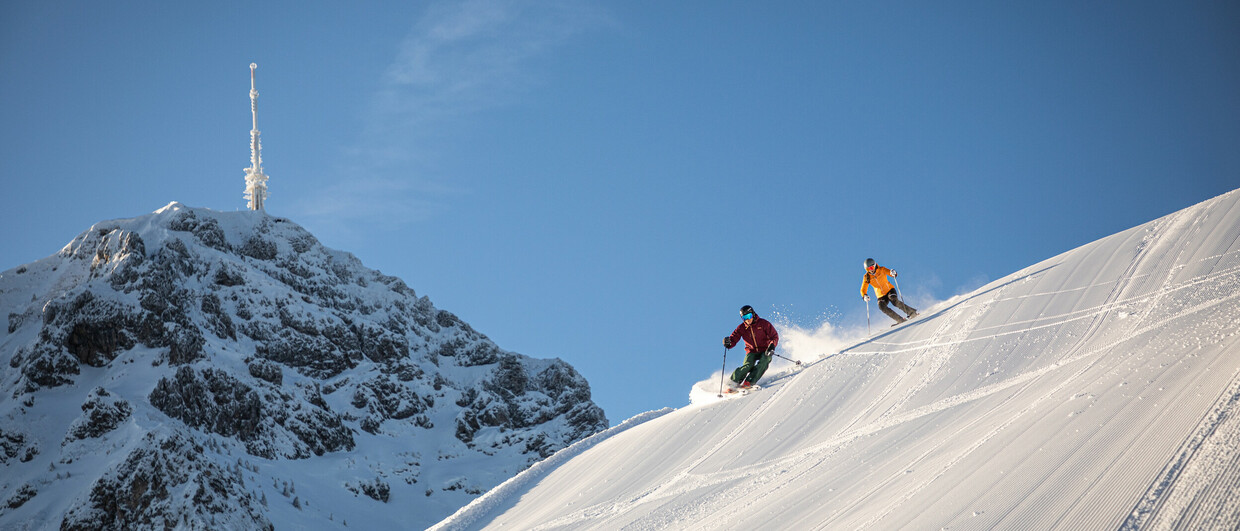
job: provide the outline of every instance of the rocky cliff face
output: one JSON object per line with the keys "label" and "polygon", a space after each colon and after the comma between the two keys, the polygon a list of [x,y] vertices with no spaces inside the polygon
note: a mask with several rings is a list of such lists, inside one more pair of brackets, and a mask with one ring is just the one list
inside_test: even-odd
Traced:
{"label": "rocky cliff face", "polygon": [[149,216],[101,223],[78,236],[56,255],[0,274],[0,313],[8,318],[0,343],[0,363],[7,367],[0,382],[0,528],[21,520],[68,528],[119,528],[154,526],[271,528],[273,522],[292,522],[321,527],[394,523],[403,527],[427,526],[529,464],[608,426],[602,410],[591,402],[588,382],[561,360],[540,360],[505,351],[450,312],[437,309],[398,279],[365,268],[353,255],[324,248],[312,235],[288,220],[251,212],[224,213],[172,204]]}

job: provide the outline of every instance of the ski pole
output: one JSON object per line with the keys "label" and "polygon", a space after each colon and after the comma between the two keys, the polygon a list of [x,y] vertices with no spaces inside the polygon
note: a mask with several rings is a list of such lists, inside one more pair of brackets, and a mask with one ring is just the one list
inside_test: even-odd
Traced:
{"label": "ski pole", "polygon": [[723,357],[723,364],[721,370],[721,376],[720,389],[717,397],[722,399],[722,393],[724,382],[723,378],[726,371],[726,353],[729,348],[725,347]]}
{"label": "ski pole", "polygon": [[899,287],[898,280],[896,277],[892,277],[892,279],[895,285],[897,296],[903,299],[903,295],[902,292]]}
{"label": "ski pole", "polygon": [[867,324],[867,336],[871,335],[870,324],[870,311],[869,302],[867,298],[865,301],[866,308]]}
{"label": "ski pole", "polygon": [[802,363],[798,360],[794,360],[778,354],[771,352],[771,354],[777,357],[790,361],[794,362],[799,367]]}

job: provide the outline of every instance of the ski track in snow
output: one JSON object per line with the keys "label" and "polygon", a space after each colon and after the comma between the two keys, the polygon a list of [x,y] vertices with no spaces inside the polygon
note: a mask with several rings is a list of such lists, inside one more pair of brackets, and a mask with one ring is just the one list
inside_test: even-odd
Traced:
{"label": "ski track in snow", "polygon": [[[951,341],[937,342],[935,337],[909,342],[890,342],[870,341],[865,344],[899,347],[894,349],[865,351],[846,349],[838,354],[847,355],[889,355],[919,351],[926,348],[994,339],[1005,336],[1018,335],[1042,329],[1058,327],[1070,321],[1096,318],[1118,308],[1129,307],[1158,299],[1170,293],[1201,286],[1240,272],[1240,265],[1199,277],[1189,282],[1170,287],[1158,292],[1140,295],[1127,299],[1114,301],[1098,306],[1053,316],[1044,316],[1037,319],[978,328],[974,331],[992,330],[1015,325],[1031,325],[1023,328],[1013,329],[986,335],[976,335]],[[1050,292],[1005,299],[1009,301],[1056,294],[1061,292]],[[1033,326],[1029,323],[1041,323]]]}
{"label": "ski track in snow", "polygon": [[[1157,481],[1149,487],[1120,529],[1128,531],[1148,528],[1157,529],[1204,529],[1217,527],[1226,523],[1240,521],[1240,413],[1240,368],[1232,377],[1231,383],[1177,453],[1164,468]],[[1207,471],[1222,471],[1216,476]]]}
{"label": "ski track in snow", "polygon": [[[1059,320],[1024,329],[965,339],[969,326],[958,327],[962,331],[939,342],[932,341],[941,334],[936,331],[927,349],[943,349],[929,353],[934,366],[917,382],[915,390],[867,424],[854,426],[873,411],[868,410],[856,417],[840,435],[779,459],[759,462],[733,470],[703,474],[693,472],[727,446],[745,430],[741,423],[694,461],[660,486],[605,508],[588,508],[544,524],[536,529],[552,529],[598,518],[606,514],[617,514],[637,505],[671,498],[709,487],[726,487],[711,498],[741,499],[747,491],[771,491],[793,484],[800,473],[786,478],[793,469],[802,469],[805,474],[816,465],[825,461],[838,449],[885,430],[1020,386],[1028,386],[1035,380],[1082,361],[1088,362],[1065,377],[1048,392],[1035,399],[1006,421],[995,426],[969,446],[954,451],[954,456],[934,474],[918,482],[914,488],[907,490],[895,501],[876,511],[859,527],[871,528],[943,476],[945,472],[1025,415],[1052,400],[1097,363],[1099,354],[1116,348],[1130,341],[1142,341],[1145,335],[1178,320],[1225,305],[1235,305],[1240,295],[1210,300],[1167,320],[1149,323],[1121,338],[971,392],[955,395],[904,413],[894,413],[918,390],[923,389],[950,355],[950,347],[964,343],[1057,326],[1080,319],[1096,319],[1117,307],[1162,296],[1168,293],[1236,276],[1240,267],[1232,267],[1158,292],[1121,301],[1114,298],[1122,289],[1117,285],[1106,303],[1095,307],[1058,316]],[[764,402],[752,415],[759,416],[774,403],[785,386],[779,384],[801,372],[796,371],[764,386],[772,394],[753,394]],[[975,324],[995,300],[991,299],[978,304],[965,320]],[[952,437],[946,437],[910,461],[914,465],[930,454],[943,451],[943,446]],[[893,476],[872,488],[870,492],[858,497],[855,505],[888,486],[899,476]],[[1091,322],[1088,334],[1071,349],[1077,351],[1098,328]],[[941,331],[956,328],[950,321],[939,326]],[[893,381],[902,380],[915,365],[910,363],[904,370],[905,374]],[[889,387],[880,394],[880,401],[894,391]],[[967,426],[956,431],[966,431]]]}
{"label": "ski track in snow", "polygon": [[[935,404],[932,408],[912,411],[899,422],[906,422],[927,414],[956,406],[958,402],[974,400],[1006,389],[1015,385],[1024,384],[1062,367],[1084,360],[1090,360],[1089,364],[1083,366],[1071,375],[1065,378],[1049,392],[1036,399],[1007,421],[997,426],[981,437],[972,445],[963,450],[936,475],[922,483],[919,488],[905,492],[899,501],[906,501],[914,497],[919,489],[927,486],[967,455],[1024,415],[1050,400],[1097,363],[1097,354],[1117,347],[1131,340],[1140,340],[1144,334],[1157,330],[1167,323],[1161,322],[1146,326],[1129,337],[1101,346],[1040,370],[1030,372],[1018,377],[969,395],[963,395]],[[1235,297],[1227,299],[1211,302],[1194,309],[1185,316],[1211,310],[1215,307],[1228,302],[1234,302]],[[899,505],[893,504],[860,527],[864,528],[878,523]],[[885,429],[891,426],[877,425],[871,429]],[[932,452],[927,450],[926,455]]]}
{"label": "ski track in snow", "polygon": [[[828,494],[832,503],[788,514],[776,527],[821,529],[892,528],[943,521],[943,527],[992,528],[996,527],[1166,529],[1233,527],[1240,519],[1240,371],[1227,360],[1240,344],[1240,225],[1207,225],[1200,210],[1190,208],[1019,271],[998,284],[933,306],[913,322],[778,373],[738,411],[750,418],[763,418],[809,401],[834,370],[853,370],[832,390],[869,403],[838,408],[849,415],[817,441],[799,432],[790,444],[738,467],[754,434],[751,422],[722,425],[710,444],[685,455],[685,463],[636,491],[555,515],[528,528],[719,529],[738,500],[784,500],[810,494]],[[1153,475],[1133,483],[1132,463],[1141,464],[1145,430],[1124,428],[1137,420],[1151,427],[1171,420],[1192,428],[1181,442],[1163,439],[1156,454],[1168,456],[1160,471],[1144,458]],[[1051,459],[1035,453],[1008,455],[1003,445],[1020,439],[1035,425],[1061,429],[1066,424],[1083,433]],[[839,459],[866,456],[865,447],[889,437],[914,437],[922,423],[956,422],[919,442],[891,447],[905,453],[879,467],[841,467]],[[963,488],[965,495],[993,489],[987,507],[969,508],[952,503],[931,517],[911,509],[950,500],[954,480],[963,476],[985,483]],[[986,368],[986,354],[1005,353],[1009,342],[1034,354],[1010,360],[1030,364],[988,381],[999,369],[984,374],[950,369]],[[975,478],[959,466],[1001,456],[1024,475],[1017,480]],[[805,490],[804,484],[838,472],[878,474],[846,492]],[[1065,485],[1067,477],[1082,489],[1080,498],[1065,500],[1051,490]],[[1065,288],[1012,293],[1014,287],[1044,280]],[[986,321],[996,307],[1025,318],[994,324]],[[1094,389],[1105,391],[1107,402],[1085,421],[1068,420],[1101,402]],[[1112,506],[1133,503],[1128,514],[1097,513],[1096,502]],[[1212,405],[1189,420],[1173,404]],[[922,327],[922,339],[896,342],[909,327]],[[1205,383],[1226,385],[1211,398],[1200,395]],[[722,407],[727,398],[691,404],[688,408]],[[1239,202],[1231,198],[1231,209],[1217,209],[1233,221]],[[1212,357],[1200,360],[1190,347],[1194,341]],[[781,514],[777,507],[739,519],[752,524],[757,514]],[[1055,346],[1055,358],[1037,355],[1042,346]],[[987,398],[984,409],[963,407]],[[870,357],[883,362],[850,365]],[[1114,477],[1127,480],[1105,488]],[[877,388],[860,396],[856,388]]]}

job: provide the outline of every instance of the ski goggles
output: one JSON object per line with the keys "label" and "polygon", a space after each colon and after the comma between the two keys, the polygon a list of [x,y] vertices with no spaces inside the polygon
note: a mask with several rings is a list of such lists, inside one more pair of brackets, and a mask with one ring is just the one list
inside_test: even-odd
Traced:
{"label": "ski goggles", "polygon": [[871,265],[866,268],[867,270],[872,272],[875,271],[876,267],[876,265]]}
{"label": "ski goggles", "polygon": [[754,313],[752,312],[747,312],[749,313],[742,314],[742,319],[746,320],[754,318]]}

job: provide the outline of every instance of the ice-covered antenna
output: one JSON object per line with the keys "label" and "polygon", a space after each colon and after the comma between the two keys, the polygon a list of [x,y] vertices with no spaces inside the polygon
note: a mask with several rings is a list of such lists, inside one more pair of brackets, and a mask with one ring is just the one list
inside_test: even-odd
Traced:
{"label": "ice-covered antenna", "polygon": [[264,204],[268,195],[266,182],[269,178],[262,172],[261,146],[260,132],[257,128],[257,103],[258,93],[255,87],[254,72],[257,66],[254,62],[250,65],[251,75],[251,88],[250,93],[252,116],[251,145],[251,166],[244,170],[246,174],[246,181],[245,196],[248,201],[248,207],[252,210],[261,211],[265,210]]}

